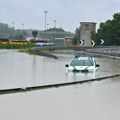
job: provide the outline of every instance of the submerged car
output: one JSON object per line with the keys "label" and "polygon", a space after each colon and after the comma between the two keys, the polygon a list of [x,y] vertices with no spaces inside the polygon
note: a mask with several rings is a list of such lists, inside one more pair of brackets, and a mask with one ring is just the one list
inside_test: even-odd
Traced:
{"label": "submerged car", "polygon": [[67,67],[67,71],[80,72],[92,72],[93,70],[93,72],[97,70],[98,69],[100,65],[96,64],[96,62],[94,58],[95,57],[75,57],[72,61],[70,65],[66,64],[65,67]]}

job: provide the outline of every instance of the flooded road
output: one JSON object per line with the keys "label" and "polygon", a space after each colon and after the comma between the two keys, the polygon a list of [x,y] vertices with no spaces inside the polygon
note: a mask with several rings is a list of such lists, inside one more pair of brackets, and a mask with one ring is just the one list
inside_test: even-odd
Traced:
{"label": "flooded road", "polygon": [[21,87],[19,88],[26,87],[35,86],[52,84],[61,83],[67,82],[84,80],[94,78],[101,77],[109,75],[111,75],[119,73],[120,67],[119,61],[105,58],[96,58],[96,61],[99,65],[100,63],[100,70],[94,73],[73,73],[71,72],[67,73],[66,71],[65,64],[70,64],[71,61],[74,57],[74,55],[63,54],[59,54],[58,57],[59,58],[58,60],[46,57],[29,55],[25,53],[21,53],[13,50],[1,50],[0,53],[0,69],[0,89],[5,89],[14,88]]}
{"label": "flooded road", "polygon": [[0,114],[0,119],[3,120],[55,120],[105,120],[119,120],[120,118],[120,77],[119,77],[112,79],[108,79],[104,81],[100,81],[76,85],[57,88],[46,89],[42,90],[28,92],[24,92],[13,94],[0,95],[0,107],[1,105]]}
{"label": "flooded road", "polygon": [[[98,81],[75,85],[62,87],[47,89],[34,91],[11,94],[0,95],[0,107],[1,105],[0,114],[0,119],[3,120],[119,120],[120,118],[120,77],[113,77],[115,78],[110,78],[103,81]],[[0,53],[0,89],[17,88],[15,87],[33,86],[42,85],[55,83],[70,82],[70,81],[85,80],[91,78],[95,78],[120,73],[120,61],[106,58],[96,58],[96,62],[100,65],[100,70],[95,73],[86,74],[82,73],[66,73],[65,64],[70,63],[74,56],[72,55],[60,55],[58,60],[53,59],[44,57],[28,55],[24,53],[19,53],[15,51],[10,51],[2,50]]]}

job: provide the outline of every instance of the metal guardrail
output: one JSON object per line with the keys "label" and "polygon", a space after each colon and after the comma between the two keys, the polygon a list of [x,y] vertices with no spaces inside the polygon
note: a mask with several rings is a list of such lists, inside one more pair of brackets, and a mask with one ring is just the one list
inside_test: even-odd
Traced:
{"label": "metal guardrail", "polygon": [[83,55],[87,54],[89,57],[89,53],[90,54],[94,56],[95,55],[111,58],[116,59],[120,59],[120,47],[117,47],[113,49],[113,47],[93,47],[95,48],[89,47],[81,47],[71,46],[67,47],[61,46],[46,46],[42,47],[35,47],[31,48],[31,51],[38,55],[49,57],[56,59],[58,59],[58,57],[47,52],[44,51],[49,50],[62,50],[62,49],[66,50],[64,49],[69,50],[75,50],[75,55],[80,54],[83,56]]}
{"label": "metal guardrail", "polygon": [[70,50],[68,49],[72,50],[70,49],[75,50],[80,50],[91,49],[92,47],[87,46],[89,47],[85,46],[86,47],[82,46],[77,46],[79,47],[75,46],[41,46],[39,47],[34,47],[30,49],[35,50]]}

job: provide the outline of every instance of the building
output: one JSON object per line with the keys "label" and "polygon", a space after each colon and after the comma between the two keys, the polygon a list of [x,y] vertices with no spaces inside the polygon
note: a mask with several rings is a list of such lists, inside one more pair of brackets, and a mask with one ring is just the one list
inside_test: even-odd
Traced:
{"label": "building", "polygon": [[92,42],[91,38],[91,34],[92,32],[96,32],[96,23],[92,22],[80,22],[80,40],[83,40],[84,42],[84,44],[82,45],[87,46],[91,46],[91,40]]}
{"label": "building", "polygon": [[48,38],[52,40],[56,39],[57,38],[61,38],[70,37],[74,37],[74,33],[63,31],[65,32],[54,31],[50,30],[52,31],[41,31],[39,32],[39,36],[38,37],[44,38]]}

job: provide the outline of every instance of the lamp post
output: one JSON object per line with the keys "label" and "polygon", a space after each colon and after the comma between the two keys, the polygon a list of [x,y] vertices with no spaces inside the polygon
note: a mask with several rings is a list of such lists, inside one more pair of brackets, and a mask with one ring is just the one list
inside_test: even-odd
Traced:
{"label": "lamp post", "polygon": [[56,28],[56,24],[57,20],[54,20],[54,28]]}
{"label": "lamp post", "polygon": [[22,23],[22,29],[24,29],[24,23]]}
{"label": "lamp post", "polygon": [[12,22],[12,28],[14,28],[14,22]]}
{"label": "lamp post", "polygon": [[45,15],[45,40],[46,38],[46,19],[48,11],[44,11]]}
{"label": "lamp post", "polygon": [[62,30],[62,22],[60,22],[60,27]]}
{"label": "lamp post", "polygon": [[44,11],[45,15],[45,31],[46,29],[46,22],[47,12],[49,11]]}
{"label": "lamp post", "polygon": [[22,23],[22,28],[20,34],[21,32],[21,40],[23,40],[24,34],[23,29],[24,31],[24,23]]}
{"label": "lamp post", "polygon": [[11,36],[11,40],[13,40],[13,36],[14,28],[14,22],[12,22],[12,29]]}
{"label": "lamp post", "polygon": [[49,24],[47,24],[47,29],[49,29]]}

